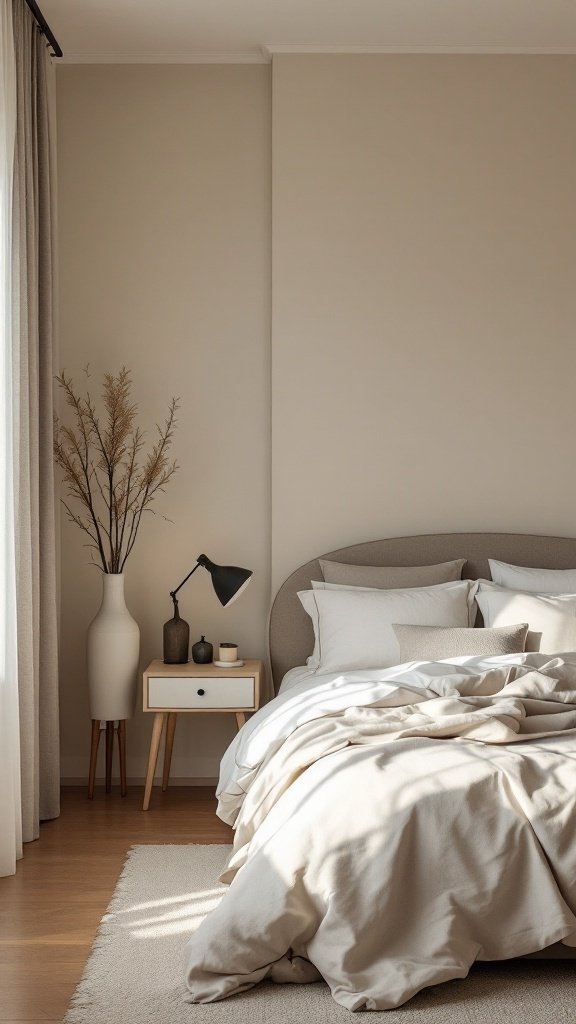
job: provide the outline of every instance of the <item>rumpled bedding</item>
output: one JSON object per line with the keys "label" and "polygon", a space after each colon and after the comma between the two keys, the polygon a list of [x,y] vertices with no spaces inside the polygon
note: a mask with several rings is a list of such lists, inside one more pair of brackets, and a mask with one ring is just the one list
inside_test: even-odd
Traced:
{"label": "rumpled bedding", "polygon": [[186,947],[186,978],[190,1002],[211,1002],[244,990],[264,979],[301,982],[325,978],[336,1001],[353,1011],[397,1008],[425,986],[465,976],[474,960],[494,960],[523,955],[560,941],[576,946],[576,655],[525,654],[405,665],[390,670],[303,677],[253,717],[230,747],[222,763],[218,814],[236,827],[233,851],[222,879],[231,885],[218,907],[204,920]]}

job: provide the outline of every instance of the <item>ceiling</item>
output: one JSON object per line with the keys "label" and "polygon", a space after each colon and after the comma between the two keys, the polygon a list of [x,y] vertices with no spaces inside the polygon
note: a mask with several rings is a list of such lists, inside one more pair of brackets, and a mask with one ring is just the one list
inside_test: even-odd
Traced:
{"label": "ceiling", "polygon": [[572,0],[39,0],[43,12],[64,51],[65,62],[238,62],[267,61],[274,52],[576,52],[576,3]]}

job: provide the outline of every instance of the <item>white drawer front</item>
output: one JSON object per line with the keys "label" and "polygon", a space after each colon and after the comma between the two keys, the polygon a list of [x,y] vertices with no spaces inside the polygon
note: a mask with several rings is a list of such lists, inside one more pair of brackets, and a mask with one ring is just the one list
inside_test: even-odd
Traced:
{"label": "white drawer front", "polygon": [[148,707],[153,708],[250,708],[254,706],[255,690],[255,681],[253,677],[188,678],[182,677],[150,677],[148,681]]}

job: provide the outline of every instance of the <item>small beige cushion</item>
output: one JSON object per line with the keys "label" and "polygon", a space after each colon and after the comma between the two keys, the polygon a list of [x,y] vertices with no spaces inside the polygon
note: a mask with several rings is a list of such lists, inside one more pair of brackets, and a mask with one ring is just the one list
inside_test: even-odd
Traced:
{"label": "small beige cushion", "polygon": [[464,656],[496,656],[524,652],[528,626],[527,622],[510,626],[491,628],[463,628],[393,624],[393,628],[399,643],[401,663],[412,661],[435,661]]}
{"label": "small beige cushion", "polygon": [[320,565],[325,582],[342,585],[364,587],[387,590],[392,589],[417,588],[436,585],[460,580],[466,559],[458,559],[438,564],[420,566],[398,567],[355,565],[320,559]]}

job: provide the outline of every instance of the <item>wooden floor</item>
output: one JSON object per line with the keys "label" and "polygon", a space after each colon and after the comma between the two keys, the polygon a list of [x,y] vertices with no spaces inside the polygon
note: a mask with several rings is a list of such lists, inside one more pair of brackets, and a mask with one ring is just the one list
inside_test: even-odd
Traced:
{"label": "wooden floor", "polygon": [[231,843],[232,831],[216,817],[213,789],[175,787],[164,793],[155,788],[149,812],[141,812],[143,788],[128,788],[128,795],[122,799],[116,786],[108,796],[98,787],[93,801],[88,801],[85,789],[71,788],[63,791],[61,818],[42,825],[40,841],[25,845],[25,854],[14,877],[0,879],[0,1023],[61,1021],[80,976],[100,921],[108,903],[131,844],[183,843]]}

